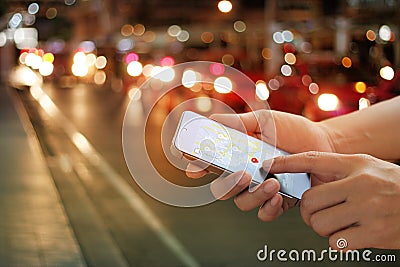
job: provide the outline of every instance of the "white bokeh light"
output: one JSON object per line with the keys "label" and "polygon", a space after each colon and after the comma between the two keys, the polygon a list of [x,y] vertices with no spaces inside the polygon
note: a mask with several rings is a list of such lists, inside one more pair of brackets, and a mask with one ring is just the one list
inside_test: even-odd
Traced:
{"label": "white bokeh light", "polygon": [[141,75],[143,70],[143,67],[141,63],[137,61],[133,61],[127,65],[127,71],[130,76],[136,77]]}
{"label": "white bokeh light", "polygon": [[214,88],[218,93],[225,94],[229,93],[232,91],[233,87],[232,81],[229,78],[222,76],[215,79],[214,84]]}
{"label": "white bokeh light", "polygon": [[339,104],[339,100],[337,96],[333,94],[325,93],[326,94],[321,94],[318,98],[318,106],[321,110],[326,111],[332,111],[336,110]]}
{"label": "white bokeh light", "polygon": [[218,9],[223,13],[229,13],[232,9],[233,7],[231,2],[227,0],[223,0],[218,3]]}
{"label": "white bokeh light", "polygon": [[265,82],[263,81],[258,81],[256,84],[256,95],[259,99],[264,101],[268,99],[270,95],[270,93]]}
{"label": "white bokeh light", "polygon": [[395,75],[393,68],[389,66],[385,66],[380,69],[380,75],[383,79],[388,80],[392,80],[394,77],[394,73]]}
{"label": "white bokeh light", "polygon": [[382,25],[379,30],[379,37],[384,41],[389,41],[391,38],[391,30],[389,26],[387,25]]}

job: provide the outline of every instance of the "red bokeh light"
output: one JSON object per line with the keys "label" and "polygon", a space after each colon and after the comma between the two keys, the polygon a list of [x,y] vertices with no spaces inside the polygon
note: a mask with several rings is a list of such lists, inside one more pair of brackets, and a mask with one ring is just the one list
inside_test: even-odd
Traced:
{"label": "red bokeh light", "polygon": [[210,65],[210,73],[216,76],[219,76],[224,74],[225,68],[223,64],[219,63],[212,63],[214,64]]}
{"label": "red bokeh light", "polygon": [[126,65],[127,64],[128,64],[134,61],[138,61],[139,59],[139,58],[138,54],[131,52],[132,53],[128,53],[125,58]]}
{"label": "red bokeh light", "polygon": [[175,64],[175,60],[171,57],[169,56],[167,56],[165,57],[160,60],[160,64],[162,67],[167,66],[173,66]]}

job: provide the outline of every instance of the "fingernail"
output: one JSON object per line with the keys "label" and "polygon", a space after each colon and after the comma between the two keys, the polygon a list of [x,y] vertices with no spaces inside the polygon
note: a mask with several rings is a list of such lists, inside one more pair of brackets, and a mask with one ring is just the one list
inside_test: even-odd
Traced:
{"label": "fingernail", "polygon": [[276,183],[271,180],[269,181],[267,181],[264,186],[264,188],[263,188],[265,193],[271,193],[275,191],[276,189],[277,191],[277,187]]}
{"label": "fingernail", "polygon": [[264,170],[269,171],[272,163],[272,159],[267,160],[263,161],[262,166]]}
{"label": "fingernail", "polygon": [[235,184],[241,186],[247,183],[248,177],[249,176],[245,173],[240,173],[242,174],[238,174],[236,178],[235,176]]}
{"label": "fingernail", "polygon": [[279,201],[279,198],[276,194],[271,200],[271,206],[276,206],[277,205]]}
{"label": "fingernail", "polygon": [[258,184],[254,186],[249,188],[249,192],[252,193],[256,191],[262,184]]}

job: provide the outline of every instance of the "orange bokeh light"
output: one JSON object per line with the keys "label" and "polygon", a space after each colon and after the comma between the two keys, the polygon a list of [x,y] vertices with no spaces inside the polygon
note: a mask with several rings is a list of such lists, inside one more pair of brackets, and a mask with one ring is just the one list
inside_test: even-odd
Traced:
{"label": "orange bokeh light", "polygon": [[342,65],[346,68],[350,68],[352,65],[352,60],[348,57],[343,57],[342,60]]}

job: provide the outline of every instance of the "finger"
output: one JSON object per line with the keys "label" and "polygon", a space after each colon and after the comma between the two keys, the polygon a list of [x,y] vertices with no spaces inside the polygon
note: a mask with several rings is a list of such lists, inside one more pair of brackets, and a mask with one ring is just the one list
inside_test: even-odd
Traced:
{"label": "finger", "polygon": [[362,226],[354,226],[345,229],[334,234],[330,236],[329,240],[329,244],[333,249],[338,250],[342,250],[346,251],[370,247],[371,242],[370,237]]}
{"label": "finger", "polygon": [[358,209],[354,209],[354,207],[345,202],[341,204],[325,209],[319,211],[311,215],[310,219],[310,224],[313,229],[317,233],[322,236],[329,236],[336,232],[349,227],[356,224],[360,215]]}
{"label": "finger", "polygon": [[353,171],[354,167],[352,163],[353,155],[349,155],[333,153],[310,151],[309,152],[277,157],[263,162],[263,166],[265,170],[275,174],[276,173],[309,173],[327,178],[326,182],[342,179],[347,176]]}
{"label": "finger", "polygon": [[351,185],[350,190],[346,180],[342,180],[315,186],[308,190],[303,194],[302,199],[300,205],[300,211],[302,216],[305,223],[309,225],[311,224],[310,219],[312,215],[318,211],[332,207],[341,203],[345,202],[351,190]]}
{"label": "finger", "polygon": [[[310,225],[310,216],[317,211],[327,208],[345,201],[349,193],[349,186],[345,180],[335,181],[349,176],[353,169],[352,162],[353,156],[333,153],[319,152],[306,152],[303,153],[280,157],[273,159],[270,169],[270,173],[296,173],[307,172],[318,176],[318,178],[324,182],[331,182],[317,186],[316,186],[305,192],[302,197],[301,205],[301,213],[305,222]],[[266,170],[272,162],[269,160],[263,162],[263,166]]]}
{"label": "finger", "polygon": [[211,191],[215,198],[222,200],[225,200],[231,197],[236,195],[242,191],[247,188],[251,181],[251,175],[245,172],[236,172],[225,177],[220,177],[214,180],[210,185]]}
{"label": "finger", "polygon": [[270,200],[275,194],[279,192],[280,186],[279,182],[275,179],[271,178],[263,182],[255,191],[250,192],[247,190],[235,197],[235,203],[238,208],[243,211],[247,211],[255,208],[260,206],[268,200]]}
{"label": "finger", "polygon": [[240,114],[214,114],[210,116],[210,118],[227,126],[238,130],[245,133],[249,132],[256,133],[261,133],[260,124],[263,129],[274,129],[274,123],[271,111],[265,110],[257,110],[257,111]]}
{"label": "finger", "polygon": [[191,178],[198,179],[196,178],[200,178],[207,174],[208,172],[202,168],[194,164],[189,163],[186,168],[186,175]]}
{"label": "finger", "polygon": [[284,212],[284,208],[282,207],[283,203],[283,199],[281,195],[277,192],[271,199],[264,203],[260,208],[258,212],[258,217],[260,220],[268,222],[268,221],[272,221],[278,218]]}

